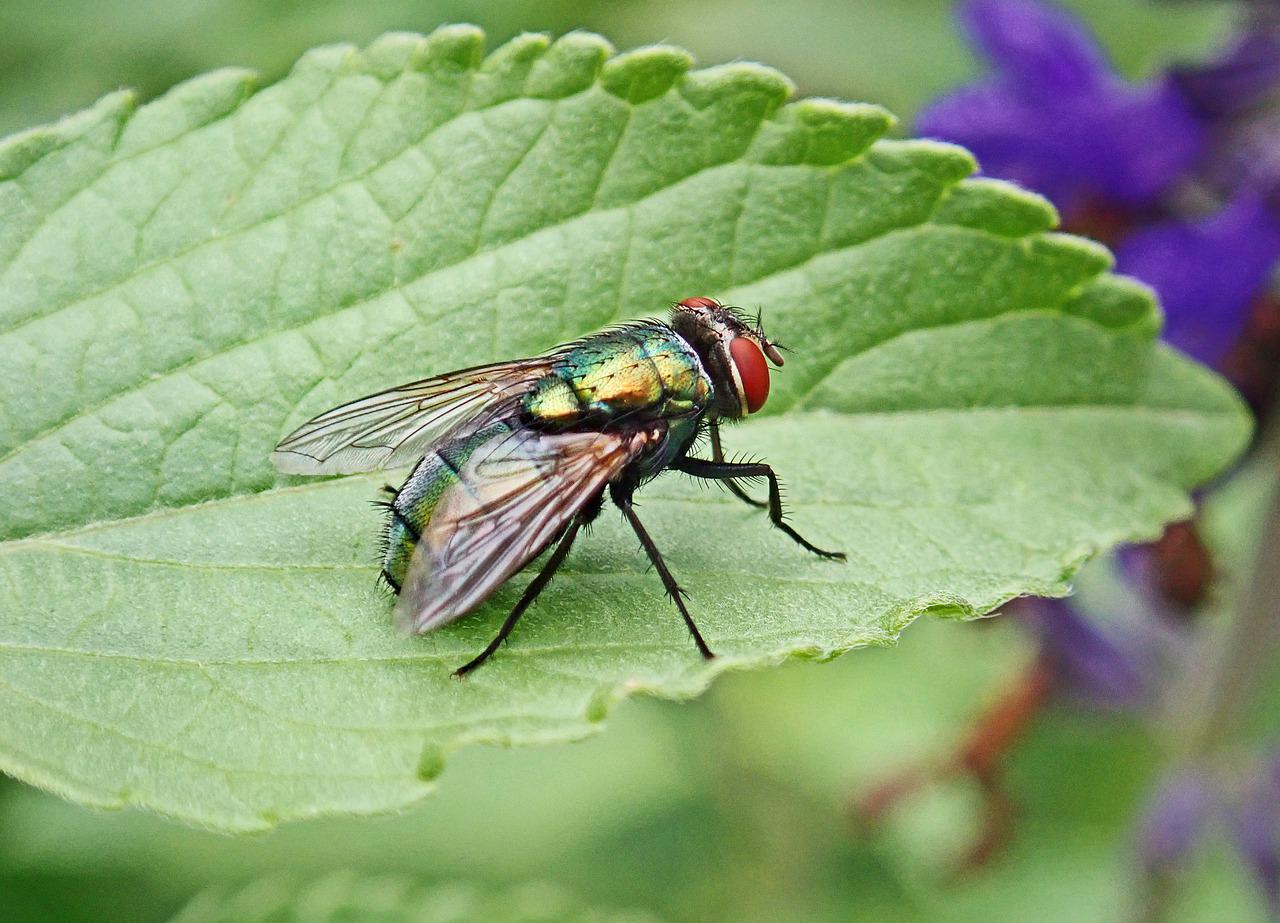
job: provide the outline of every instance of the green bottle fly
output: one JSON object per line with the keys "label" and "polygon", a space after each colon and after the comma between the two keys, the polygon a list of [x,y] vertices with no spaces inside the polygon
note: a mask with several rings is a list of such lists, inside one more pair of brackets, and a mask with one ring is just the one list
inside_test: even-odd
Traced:
{"label": "green bottle fly", "polygon": [[[713,656],[687,610],[678,585],[635,512],[630,498],[641,484],[667,469],[724,482],[737,497],[767,509],[772,523],[808,550],[831,559],[845,556],[814,547],[784,521],[777,476],[767,464],[726,462],[720,445],[718,424],[743,418],[763,407],[769,391],[769,362],[782,366],[782,355],[757,324],[749,325],[737,310],[700,296],[676,303],[669,322],[647,321],[612,328],[557,348],[543,356],[460,370],[366,397],[316,417],[282,440],[272,458],[282,471],[307,474],[347,473],[417,463],[409,477],[389,502],[382,576],[398,596],[397,617],[413,632],[428,632],[472,612],[511,576],[553,544],[555,549],[487,648],[455,673],[461,677],[487,659],[500,645],[564,560],[580,528],[599,515],[606,491],[632,526],[704,657]],[[768,502],[754,501],[734,480],[764,478],[769,484]],[[701,433],[709,432],[712,458],[700,459],[688,454]]]}

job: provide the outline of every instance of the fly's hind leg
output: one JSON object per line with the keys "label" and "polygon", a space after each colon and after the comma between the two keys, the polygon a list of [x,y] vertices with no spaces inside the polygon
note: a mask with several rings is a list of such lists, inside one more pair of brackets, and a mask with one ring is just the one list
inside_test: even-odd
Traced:
{"label": "fly's hind leg", "polygon": [[736,478],[767,478],[769,485],[768,513],[771,522],[803,548],[824,558],[846,560],[844,552],[827,551],[817,547],[804,538],[785,521],[778,478],[772,467],[764,463],[738,463],[709,461],[685,456],[673,463],[673,468],[698,478],[730,482]]}
{"label": "fly's hind leg", "polygon": [[519,600],[502,625],[498,633],[483,651],[470,661],[454,671],[452,675],[456,678],[462,678],[485,662],[500,646],[511,633],[519,619],[551,580],[569,552],[578,533],[584,522],[583,517],[577,516],[560,539],[553,553],[537,576],[527,585]]}
{"label": "fly's hind leg", "polygon": [[713,659],[714,655],[705,642],[686,607],[684,600],[685,593],[667,567],[661,554],[653,541],[641,523],[634,509],[629,491],[616,484],[611,487],[611,497],[635,532],[663,583],[667,593],[675,604],[701,655],[706,659]]}

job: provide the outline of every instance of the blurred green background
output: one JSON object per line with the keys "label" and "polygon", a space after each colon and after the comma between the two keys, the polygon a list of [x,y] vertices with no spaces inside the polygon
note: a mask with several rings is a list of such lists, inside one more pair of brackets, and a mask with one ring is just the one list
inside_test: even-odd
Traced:
{"label": "blurred green background", "polygon": [[[960,782],[929,786],[872,835],[858,829],[848,808],[856,797],[897,770],[945,756],[976,713],[1027,667],[1033,652],[1028,636],[1008,619],[966,625],[934,622],[913,626],[898,649],[860,652],[830,664],[794,664],[768,672],[732,676],[689,705],[636,701],[619,708],[602,735],[577,745],[515,751],[475,748],[452,757],[435,797],[399,817],[301,822],[257,838],[235,839],[182,827],[142,813],[91,813],[0,777],[0,921],[165,920],[205,887],[281,872],[307,880],[339,868],[405,874],[422,883],[466,881],[495,890],[530,882],[554,882],[593,906],[643,908],[669,920],[1113,920],[1131,916],[1135,875],[1133,822],[1167,755],[1149,730],[1133,720],[1059,706],[1038,717],[1011,757],[1007,783],[1015,807],[1011,838],[986,866],[957,876],[953,867],[982,820],[979,792]],[[596,29],[622,48],[663,40],[686,46],[705,64],[745,57],[775,65],[795,79],[802,92],[884,102],[907,121],[929,98],[978,72],[943,0],[639,0],[635,2],[427,0],[168,0],[3,0],[0,4],[0,134],[52,120],[120,86],[136,86],[146,98],[200,71],[227,64],[250,66],[274,80],[309,46],[334,41],[362,43],[389,29],[427,31],[446,21],[472,21],[486,28],[494,44],[523,30]],[[1123,73],[1137,78],[1173,58],[1199,58],[1215,47],[1230,24],[1231,8],[1219,3],[1071,2],[1095,28]],[[1260,920],[1261,901],[1225,846],[1200,853],[1177,898],[1181,920]],[[1221,542],[1248,533],[1227,523]]]}
{"label": "blurred green background", "polygon": [[[949,0],[634,0],[367,0],[64,0],[5,0],[0,5],[0,134],[18,130],[84,107],[109,90],[130,85],[150,97],[181,80],[217,66],[236,65],[254,68],[270,80],[280,77],[305,48],[332,42],[364,43],[387,30],[429,31],[444,22],[473,22],[485,28],[494,44],[523,31],[598,30],[620,48],[667,41],[689,48],[704,64],[736,59],[758,60],[779,67],[798,83],[803,93],[876,101],[908,119],[929,98],[975,72],[975,63],[954,29]],[[1211,48],[1229,25],[1230,11],[1223,3],[1160,4],[1133,0],[1078,0],[1067,5],[1080,10],[1097,30],[1122,71],[1137,77],[1173,56],[1198,56]]]}

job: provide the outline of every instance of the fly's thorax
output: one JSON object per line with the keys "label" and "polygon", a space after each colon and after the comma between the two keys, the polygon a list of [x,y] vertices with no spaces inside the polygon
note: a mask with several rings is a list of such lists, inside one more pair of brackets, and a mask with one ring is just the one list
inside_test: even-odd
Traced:
{"label": "fly's thorax", "polygon": [[695,297],[679,302],[672,311],[671,328],[696,351],[712,385],[711,412],[718,418],[737,419],[759,410],[767,398],[769,390],[769,362],[782,367],[783,359],[776,345],[765,336],[758,321],[751,327],[736,310],[706,297]]}
{"label": "fly's thorax", "polygon": [[567,348],[556,356],[553,371],[534,385],[524,401],[525,416],[531,423],[557,427],[585,424],[606,425],[620,418],[652,417],[665,418],[703,412],[712,394],[711,382],[693,348],[664,324],[650,323],[599,333]]}
{"label": "fly's thorax", "polygon": [[523,400],[523,412],[531,422],[552,427],[567,426],[580,421],[584,413],[583,405],[569,381],[557,374],[549,374],[538,381]]}

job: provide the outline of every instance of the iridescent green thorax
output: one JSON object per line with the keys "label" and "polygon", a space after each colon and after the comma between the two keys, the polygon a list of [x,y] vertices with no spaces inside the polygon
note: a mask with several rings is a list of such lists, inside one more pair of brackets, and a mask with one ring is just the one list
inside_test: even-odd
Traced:
{"label": "iridescent green thorax", "polygon": [[712,385],[694,349],[664,324],[654,322],[603,332],[568,347],[554,357],[552,371],[534,387],[522,404],[531,423],[566,427],[587,422],[607,423],[636,411],[643,411],[652,417],[671,418],[699,414],[709,403]]}

